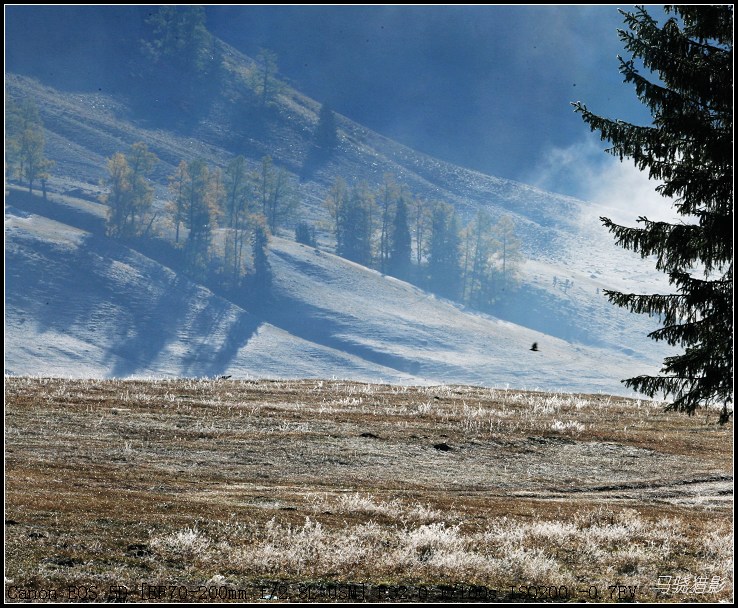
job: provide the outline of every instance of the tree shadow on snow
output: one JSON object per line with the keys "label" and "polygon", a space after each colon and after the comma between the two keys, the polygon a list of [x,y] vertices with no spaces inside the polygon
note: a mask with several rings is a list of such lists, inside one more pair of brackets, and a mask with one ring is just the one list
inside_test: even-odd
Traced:
{"label": "tree shadow on snow", "polygon": [[189,344],[188,355],[181,359],[180,374],[189,377],[208,377],[220,375],[226,372],[238,353],[258,331],[261,321],[252,315],[219,298],[212,297],[207,306],[199,312],[187,327]]}
{"label": "tree shadow on snow", "polygon": [[[37,326],[29,336],[29,347],[38,349],[40,367],[44,355],[65,358],[70,365],[79,365],[81,370],[93,363],[105,366],[108,377],[124,377],[136,374],[152,374],[176,370],[179,366],[190,375],[211,375],[226,369],[238,352],[258,330],[260,321],[232,304],[157,263],[116,242],[103,237],[88,235],[81,241],[38,237],[24,234],[14,238],[6,250],[6,303],[22,321],[33,320]],[[69,336],[71,340],[42,344],[46,333],[56,336]],[[177,349],[189,344],[191,356],[183,358]],[[101,348],[104,355],[95,354]],[[39,344],[33,344],[34,335]]]}

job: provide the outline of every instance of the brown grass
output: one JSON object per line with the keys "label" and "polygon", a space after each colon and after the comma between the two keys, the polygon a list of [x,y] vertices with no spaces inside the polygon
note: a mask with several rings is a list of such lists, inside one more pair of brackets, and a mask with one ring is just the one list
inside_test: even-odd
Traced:
{"label": "brown grass", "polygon": [[36,378],[5,378],[6,599],[65,599],[81,598],[112,599],[124,585],[132,600],[259,600],[262,595],[284,599],[328,601],[346,599],[348,584],[364,583],[365,599],[395,601],[442,597],[456,592],[455,599],[521,599],[567,593],[570,599],[661,601],[726,601],[732,599],[732,426],[718,428],[716,411],[692,418],[663,411],[663,404],[598,395],[560,395],[457,386],[403,387],[332,381],[82,381]]}

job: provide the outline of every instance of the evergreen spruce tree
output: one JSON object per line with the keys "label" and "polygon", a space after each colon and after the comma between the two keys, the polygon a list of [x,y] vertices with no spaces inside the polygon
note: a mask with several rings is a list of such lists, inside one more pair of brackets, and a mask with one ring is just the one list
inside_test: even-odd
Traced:
{"label": "evergreen spruce tree", "polygon": [[254,301],[263,301],[268,300],[271,292],[272,280],[273,276],[271,266],[268,259],[268,232],[264,220],[255,223],[252,241],[254,271],[252,283],[254,291]]}
{"label": "evergreen spruce tree", "polygon": [[360,264],[369,267],[372,262],[373,207],[374,203],[373,198],[365,184],[360,184],[351,189],[348,201],[348,205],[343,216],[345,224],[343,232],[345,236],[343,252],[339,255]]}
{"label": "evergreen spruce tree", "polygon": [[403,280],[408,280],[411,267],[412,242],[408,222],[407,206],[404,197],[401,196],[397,201],[394,220],[390,237],[390,249],[388,263],[388,274]]}
{"label": "evergreen spruce tree", "polygon": [[319,111],[318,120],[315,130],[301,169],[301,179],[306,180],[311,178],[315,171],[328,161],[331,157],[338,144],[338,137],[336,121],[334,113],[328,104],[324,103]]}
{"label": "evergreen spruce tree", "polygon": [[347,259],[368,267],[372,264],[372,245],[374,205],[373,197],[365,184],[360,184],[350,189],[347,188],[345,182],[339,178],[332,188],[326,201],[334,223],[336,239],[336,254]]}
{"label": "evergreen spruce tree", "polygon": [[317,241],[314,227],[304,221],[297,222],[295,229],[295,238],[296,242],[312,247],[317,247]]}
{"label": "evergreen spruce tree", "polygon": [[447,204],[438,203],[433,210],[431,225],[431,233],[429,246],[428,273],[429,289],[444,297],[454,299],[458,297],[461,283],[460,278],[461,273],[460,264],[460,232],[457,217],[454,208]]}
{"label": "evergreen spruce tree", "polygon": [[[720,422],[724,424],[732,413],[733,391],[733,245],[733,5],[693,6],[666,6],[667,14],[674,14],[661,26],[641,7],[633,13],[622,12],[629,31],[618,32],[632,58],[621,62],[620,70],[626,82],[634,84],[638,98],[650,109],[654,124],[643,127],[597,116],[580,103],[573,104],[589,127],[613,145],[608,151],[622,160],[630,157],[639,169],[649,171],[649,177],[664,182],[655,189],[664,196],[674,198],[676,211],[685,218],[677,223],[649,220],[641,215],[637,221],[642,227],[625,227],[601,218],[620,246],[656,258],[656,268],[666,273],[676,293],[643,295],[604,291],[612,302],[634,312],[660,315],[664,326],[648,336],[685,349],[684,353],[666,358],[659,376],[643,375],[623,381],[626,385],[651,397],[661,394],[674,397],[667,409],[693,414],[698,407],[713,404],[723,405]],[[634,61],[638,60],[658,78],[649,79],[640,74]]]}
{"label": "evergreen spruce tree", "polygon": [[318,155],[321,160],[329,158],[338,144],[338,138],[336,121],[334,113],[328,104],[324,102],[319,112],[318,123],[314,135],[314,144],[318,151]]}

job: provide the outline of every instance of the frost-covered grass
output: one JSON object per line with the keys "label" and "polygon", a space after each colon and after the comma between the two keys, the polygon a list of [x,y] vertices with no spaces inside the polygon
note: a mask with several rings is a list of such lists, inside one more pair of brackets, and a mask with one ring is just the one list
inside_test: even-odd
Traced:
{"label": "frost-covered grass", "polygon": [[[150,543],[161,559],[191,561],[194,546],[198,546],[196,563],[226,570],[248,571],[259,577],[316,581],[331,573],[334,579],[346,582],[372,580],[437,581],[445,579],[501,589],[514,585],[564,586],[573,590],[584,581],[603,589],[619,580],[642,590],[639,598],[649,594],[661,574],[692,572],[732,584],[733,537],[728,527],[700,538],[687,522],[675,517],[646,518],[630,507],[616,512],[589,508],[570,517],[541,521],[527,521],[506,516],[492,518],[482,527],[467,527],[458,512],[447,513],[446,518],[460,522],[409,523],[413,506],[404,511],[392,509],[397,521],[379,523],[375,518],[331,527],[308,515],[296,523],[282,522],[275,516],[263,524],[228,522],[210,527],[209,535],[188,529],[151,537]],[[373,500],[355,495],[350,502],[362,508],[375,504]]]}
{"label": "frost-covered grass", "polygon": [[[80,380],[6,377],[6,577],[16,585],[37,589],[54,585],[177,584],[238,588],[245,581],[361,581],[394,585],[455,583],[505,589],[512,585],[629,585],[648,590],[638,599],[725,600],[732,596],[732,429],[716,426],[716,413],[693,418],[663,412],[663,404],[597,395],[528,392],[456,385],[404,386],[318,380],[247,381],[203,379]],[[655,596],[652,588],[660,576],[718,578],[726,584],[719,592],[694,596]]]}

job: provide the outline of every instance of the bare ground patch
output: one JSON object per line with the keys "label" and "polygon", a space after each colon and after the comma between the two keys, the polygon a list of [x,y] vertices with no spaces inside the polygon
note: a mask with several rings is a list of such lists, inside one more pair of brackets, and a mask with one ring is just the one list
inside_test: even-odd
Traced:
{"label": "bare ground patch", "polygon": [[[129,600],[259,600],[270,585],[268,597],[299,600],[346,600],[338,594],[361,582],[372,600],[393,601],[441,598],[443,592],[458,600],[481,599],[541,599],[669,601],[725,601],[732,598],[732,427],[717,427],[717,412],[692,418],[664,413],[661,404],[597,395],[563,395],[456,386],[411,387],[318,381],[159,380],[155,381],[82,381],[9,377],[5,379],[6,599],[44,599],[50,590],[93,589],[104,600],[127,588]],[[180,594],[166,598],[151,590],[161,585]],[[308,584],[326,593],[299,596]],[[488,595],[458,595],[465,589]]]}

